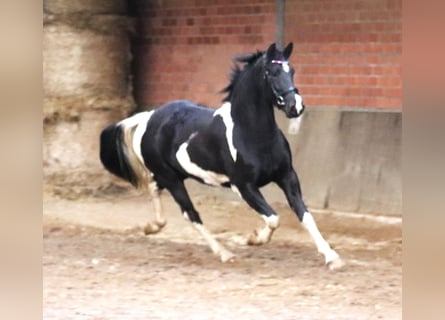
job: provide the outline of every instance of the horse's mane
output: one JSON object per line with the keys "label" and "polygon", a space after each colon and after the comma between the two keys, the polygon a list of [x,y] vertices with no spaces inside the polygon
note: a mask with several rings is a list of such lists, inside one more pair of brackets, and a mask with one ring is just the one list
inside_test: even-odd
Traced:
{"label": "horse's mane", "polygon": [[[227,93],[222,102],[230,101],[233,90],[239,80],[244,72],[254,65],[257,60],[264,55],[264,51],[258,51],[256,52],[237,56],[233,59],[234,63],[232,70],[230,74],[230,80],[229,84],[219,92],[223,93]],[[242,69],[237,62],[245,64]]]}

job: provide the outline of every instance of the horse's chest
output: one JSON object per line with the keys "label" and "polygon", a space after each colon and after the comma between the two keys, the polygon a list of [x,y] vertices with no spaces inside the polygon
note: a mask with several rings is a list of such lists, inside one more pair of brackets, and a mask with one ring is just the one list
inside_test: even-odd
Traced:
{"label": "horse's chest", "polygon": [[277,156],[277,154],[275,154],[271,151],[270,151],[262,153],[257,159],[256,162],[258,163],[259,171],[260,173],[266,177],[270,177],[274,175],[282,166],[282,157]]}
{"label": "horse's chest", "polygon": [[286,155],[282,152],[271,146],[265,148],[250,149],[240,154],[239,161],[236,166],[239,175],[241,175],[247,180],[255,181],[260,184],[266,184],[274,180],[285,166]]}

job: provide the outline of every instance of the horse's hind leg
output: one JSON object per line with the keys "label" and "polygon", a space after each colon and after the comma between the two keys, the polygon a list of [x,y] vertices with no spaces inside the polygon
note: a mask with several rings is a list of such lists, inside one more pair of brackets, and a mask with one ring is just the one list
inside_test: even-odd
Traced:
{"label": "horse's hind leg", "polygon": [[147,235],[156,233],[160,231],[166,224],[166,220],[164,215],[161,201],[160,196],[160,191],[155,181],[150,182],[148,187],[155,215],[155,220],[151,221],[147,223],[144,229],[144,233]]}
{"label": "horse's hind leg", "polygon": [[167,188],[170,192],[175,200],[179,205],[183,213],[184,217],[192,223],[192,224],[199,232],[207,242],[214,254],[219,256],[222,262],[232,261],[235,256],[221,244],[217,241],[211,233],[203,224],[199,214],[194,207],[191,201],[183,183],[178,181],[178,182],[171,185]]}

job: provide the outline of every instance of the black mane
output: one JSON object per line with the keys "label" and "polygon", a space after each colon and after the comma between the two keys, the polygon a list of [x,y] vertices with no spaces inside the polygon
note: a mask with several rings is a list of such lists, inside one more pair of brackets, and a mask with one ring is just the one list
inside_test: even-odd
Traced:
{"label": "black mane", "polygon": [[[264,54],[264,51],[258,51],[256,52],[237,56],[232,60],[235,62],[230,75],[230,80],[229,85],[220,91],[222,93],[227,93],[227,94],[222,101],[225,102],[230,101],[233,90],[241,76],[242,73],[255,64],[257,60],[261,58]],[[244,64],[244,68],[241,69],[237,62]]]}

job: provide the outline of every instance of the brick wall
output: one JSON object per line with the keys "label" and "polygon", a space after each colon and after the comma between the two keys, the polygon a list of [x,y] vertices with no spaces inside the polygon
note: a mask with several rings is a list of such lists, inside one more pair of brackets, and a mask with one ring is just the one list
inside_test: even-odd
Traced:
{"label": "brick wall", "polygon": [[296,44],[294,55],[291,60],[296,70],[297,75],[295,81],[299,86],[308,106],[372,107],[383,108],[400,108],[402,104],[401,59],[401,0],[289,0],[286,4],[286,38]]}
{"label": "brick wall", "polygon": [[139,37],[134,39],[135,69],[135,96],[139,105],[156,106],[171,100],[184,98],[215,107],[219,106],[223,95],[217,93],[227,85],[232,64],[231,59],[236,54],[248,52],[258,49],[266,50],[266,45],[274,40],[275,24],[275,0],[243,1],[226,0],[222,1],[192,0],[166,0],[162,1],[144,1],[139,5],[138,12],[140,16],[138,29]]}
{"label": "brick wall", "polygon": [[[139,2],[137,8],[139,19],[137,37],[133,39],[134,57],[134,83],[135,97],[138,104],[153,107],[174,99],[185,98],[212,106],[219,106],[222,95],[216,93],[226,85],[233,55],[259,49],[264,50],[275,38],[276,0],[243,1],[239,0],[152,0]],[[286,40],[294,42],[295,50],[291,60],[297,72],[295,81],[309,107],[324,106],[349,107],[398,108],[402,107],[401,70],[401,0],[286,0],[285,27]]]}

